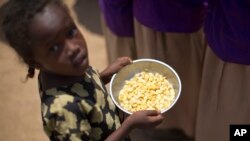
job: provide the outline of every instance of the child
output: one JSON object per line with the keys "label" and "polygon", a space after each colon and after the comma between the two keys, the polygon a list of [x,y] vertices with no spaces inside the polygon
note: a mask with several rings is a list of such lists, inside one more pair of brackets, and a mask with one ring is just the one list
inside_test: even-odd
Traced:
{"label": "child", "polygon": [[88,55],[85,41],[69,14],[67,8],[58,0],[10,0],[7,5],[7,11],[3,23],[4,32],[10,44],[23,59],[28,66],[29,70],[27,77],[32,78],[36,68],[40,71],[38,78],[39,82],[42,108],[42,116],[44,128],[50,139],[54,141],[60,140],[70,140],[74,141],[85,140],[99,140],[118,141],[124,139],[132,129],[139,127],[149,127],[158,125],[163,119],[162,115],[155,111],[143,111],[137,112],[126,118],[121,126],[116,109],[109,96],[102,81],[106,83],[110,80],[111,75],[117,72],[124,66],[130,63],[130,59],[126,57],[119,58],[112,64],[99,74],[88,65]]}

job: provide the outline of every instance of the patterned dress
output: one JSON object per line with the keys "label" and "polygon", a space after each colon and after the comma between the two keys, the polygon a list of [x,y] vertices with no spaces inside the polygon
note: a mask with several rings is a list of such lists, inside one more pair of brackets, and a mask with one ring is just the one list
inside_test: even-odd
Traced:
{"label": "patterned dress", "polygon": [[46,133],[52,141],[95,141],[104,140],[114,131],[120,126],[120,120],[118,116],[116,108],[107,92],[107,91],[100,79],[99,74],[90,67],[89,67],[85,73],[84,77],[84,81],[70,85],[62,86],[56,88],[52,88],[44,91],[40,88],[42,115],[44,129]]}

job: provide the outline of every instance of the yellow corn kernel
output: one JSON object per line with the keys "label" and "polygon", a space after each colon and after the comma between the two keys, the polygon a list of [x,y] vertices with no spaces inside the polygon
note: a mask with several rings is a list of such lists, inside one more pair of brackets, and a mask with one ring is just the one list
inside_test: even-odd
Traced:
{"label": "yellow corn kernel", "polygon": [[168,81],[165,77],[158,73],[154,73],[146,71],[143,71],[143,72],[136,74],[134,77],[127,81],[125,81],[125,84],[119,94],[118,99],[122,107],[126,109],[131,112],[133,112],[141,110],[151,109],[158,110],[162,110],[168,107],[174,100],[175,96],[175,92],[172,85]]}

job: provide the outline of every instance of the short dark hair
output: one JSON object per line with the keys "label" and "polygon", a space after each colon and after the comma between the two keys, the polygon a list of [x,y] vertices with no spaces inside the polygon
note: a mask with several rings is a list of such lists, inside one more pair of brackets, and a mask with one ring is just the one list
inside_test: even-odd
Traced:
{"label": "short dark hair", "polygon": [[35,15],[43,10],[48,4],[55,3],[61,4],[61,0],[9,0],[4,6],[4,12],[2,26],[4,33],[5,37],[9,43],[11,47],[15,50],[22,59],[28,66],[29,68],[27,78],[30,77],[31,79],[34,75],[35,70],[33,56],[30,39],[28,33],[28,26],[30,22]]}

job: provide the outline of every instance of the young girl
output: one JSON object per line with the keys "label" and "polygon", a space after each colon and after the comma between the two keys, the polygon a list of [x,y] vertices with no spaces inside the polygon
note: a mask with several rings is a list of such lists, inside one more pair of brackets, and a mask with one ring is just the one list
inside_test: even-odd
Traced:
{"label": "young girl", "polygon": [[132,129],[139,127],[152,127],[158,125],[163,119],[162,115],[155,111],[143,111],[137,112],[126,118],[121,126],[120,121],[117,115],[117,111],[108,94],[102,81],[106,84],[110,79],[111,75],[117,72],[124,66],[130,63],[130,59],[126,57],[120,58],[99,74],[89,66],[88,55],[85,41],[69,14],[69,12],[65,6],[57,0],[10,0],[7,5],[7,11],[3,22],[3,26],[6,37],[10,44],[23,59],[29,68],[29,72],[27,76],[31,78],[34,76],[34,70],[37,69],[40,71],[38,79],[39,81],[42,109],[42,116],[44,128],[51,141],[60,141],[99,140],[118,141],[124,139]]}

